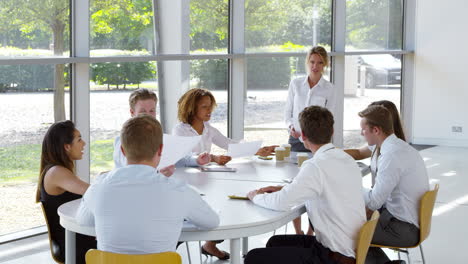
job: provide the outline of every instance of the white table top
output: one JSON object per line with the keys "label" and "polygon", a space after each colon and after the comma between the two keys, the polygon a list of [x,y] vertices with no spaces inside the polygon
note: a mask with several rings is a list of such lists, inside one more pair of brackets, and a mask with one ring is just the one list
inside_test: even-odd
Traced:
{"label": "white table top", "polygon": [[[208,231],[204,230],[199,230],[189,223],[185,224],[179,241],[189,241],[208,240],[225,239],[246,237],[263,233],[268,232],[280,227],[305,212],[305,208],[302,205],[288,212],[281,212],[265,209],[254,205],[251,201],[245,200],[237,200],[229,199],[227,196],[231,194],[237,194],[244,195],[251,190],[269,185],[275,185],[278,183],[243,181],[221,180],[210,179],[203,177],[207,180],[202,180],[197,183],[196,189],[203,194],[204,199],[209,203],[220,216],[220,226],[213,230]],[[95,236],[94,226],[81,226],[75,220],[75,216],[81,199],[79,199],[64,204],[58,208],[58,213],[60,217],[60,222],[63,227],[74,232],[88,235]]]}

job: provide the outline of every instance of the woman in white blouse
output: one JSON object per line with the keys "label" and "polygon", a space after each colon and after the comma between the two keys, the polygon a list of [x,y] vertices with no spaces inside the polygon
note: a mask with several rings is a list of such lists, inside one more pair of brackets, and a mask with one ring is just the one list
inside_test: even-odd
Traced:
{"label": "woman in white blouse", "polygon": [[[308,75],[304,77],[300,77],[292,80],[289,86],[285,112],[285,122],[289,131],[289,138],[288,143],[291,144],[291,151],[300,152],[310,152],[310,150],[306,149],[301,139],[301,132],[298,120],[300,112],[306,107],[314,105],[327,108],[336,117],[335,108],[336,102],[336,90],[330,82],[324,79],[323,74],[324,69],[329,65],[329,60],[327,52],[322,46],[315,46],[308,51],[305,62],[305,67]],[[292,222],[295,229],[296,234],[303,234],[301,227],[301,218],[299,217]],[[310,227],[307,234],[311,235],[313,231]]]}
{"label": "woman in white blouse", "polygon": [[[216,100],[210,91],[198,88],[189,90],[178,100],[178,117],[181,122],[174,127],[173,132],[174,135],[183,136],[203,136],[200,142],[192,151],[195,153],[210,152],[212,144],[227,150],[229,144],[239,143],[239,141],[231,139],[225,136],[217,129],[210,125],[211,113],[216,106]],[[221,155],[211,155],[211,161],[223,165],[230,161],[232,157]],[[266,156],[270,154],[274,151],[275,146],[268,146],[262,148],[256,153],[257,155]]]}
{"label": "woman in white blouse", "polygon": [[[225,136],[217,129],[210,125],[211,113],[216,106],[216,100],[210,91],[203,89],[190,89],[178,100],[178,117],[181,122],[174,127],[173,134],[180,136],[202,136],[201,142],[192,150],[194,153],[210,152],[212,143],[226,150],[229,144],[238,143],[239,141],[231,139]],[[201,248],[202,254],[207,255],[215,256],[222,260],[229,259],[230,255],[226,251],[221,251],[216,247],[216,243],[223,242],[222,241],[207,241]],[[221,155],[216,155],[210,154],[211,161],[223,165],[230,161],[232,157]],[[275,146],[261,148],[256,154],[266,156],[272,152]]]}
{"label": "woman in white blouse", "polygon": [[304,77],[300,77],[295,79],[290,82],[285,112],[285,122],[289,130],[289,144],[291,144],[291,150],[299,152],[311,152],[306,149],[300,139],[301,133],[298,118],[300,112],[306,107],[314,105],[325,107],[335,116],[336,92],[333,84],[323,78],[323,71],[329,64],[328,54],[324,48],[320,46],[315,46],[309,50],[305,62],[305,64],[308,75]]}

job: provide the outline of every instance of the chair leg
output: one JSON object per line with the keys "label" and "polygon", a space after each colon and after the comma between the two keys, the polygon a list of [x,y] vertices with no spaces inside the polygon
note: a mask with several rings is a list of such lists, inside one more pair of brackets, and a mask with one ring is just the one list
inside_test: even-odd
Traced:
{"label": "chair leg", "polygon": [[409,250],[408,248],[405,252],[407,256],[408,262],[408,264],[411,264],[411,259],[409,254]]}
{"label": "chair leg", "polygon": [[398,255],[398,260],[402,260],[401,259],[400,251],[397,251]]}
{"label": "chair leg", "polygon": [[189,264],[191,264],[191,258],[189,246],[188,242],[184,242],[186,243],[187,254],[189,262]]}
{"label": "chair leg", "polygon": [[200,264],[202,264],[202,253],[201,252],[202,248],[201,241],[198,241],[199,245],[200,253],[199,251]]}
{"label": "chair leg", "polygon": [[420,250],[423,263],[424,264],[425,264],[425,259],[423,251],[422,244],[419,245]]}
{"label": "chair leg", "polygon": [[287,234],[288,222],[285,226],[285,236]]}

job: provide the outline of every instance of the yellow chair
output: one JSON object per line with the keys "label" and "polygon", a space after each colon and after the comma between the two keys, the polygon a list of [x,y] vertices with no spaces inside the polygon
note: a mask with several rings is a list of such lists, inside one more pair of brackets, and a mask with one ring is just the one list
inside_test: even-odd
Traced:
{"label": "yellow chair", "polygon": [[358,239],[356,254],[356,264],[364,264],[370,244],[371,241],[374,234],[375,228],[377,224],[380,215],[378,211],[374,211],[372,215],[370,220],[365,223],[360,230],[359,234]]}
{"label": "yellow chair", "polygon": [[414,248],[419,246],[423,263],[425,263],[425,260],[423,250],[421,243],[429,236],[431,228],[432,216],[433,211],[437,195],[439,188],[439,184],[436,184],[433,190],[426,192],[422,197],[420,201],[419,217],[420,237],[419,241],[416,245],[408,247],[395,247],[383,245],[370,244],[373,247],[390,248],[394,249],[400,253],[401,252],[406,253],[409,260],[409,254],[408,250],[404,250],[400,248]]}
{"label": "yellow chair", "polygon": [[175,252],[166,252],[150,254],[138,255],[122,254],[114,253],[91,249],[86,254],[86,263],[89,264],[153,264],[181,264],[182,262],[181,256]]}

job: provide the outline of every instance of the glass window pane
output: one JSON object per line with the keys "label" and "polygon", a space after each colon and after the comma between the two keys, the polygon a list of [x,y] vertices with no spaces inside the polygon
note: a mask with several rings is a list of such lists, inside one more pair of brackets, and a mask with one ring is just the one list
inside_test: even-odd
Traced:
{"label": "glass window pane", "polygon": [[[284,116],[290,81],[294,79],[307,76],[305,65],[305,56],[303,57],[258,58],[248,59],[247,64],[248,73],[247,76],[247,92],[246,105],[244,113],[244,137],[246,141],[262,140],[264,145],[275,145],[287,143],[289,136],[285,123]],[[324,78],[329,79],[329,66],[324,73]]]}
{"label": "glass window pane", "polygon": [[90,42],[91,56],[101,57],[104,56],[134,56],[149,55],[154,53],[154,39],[153,16],[152,0],[114,0],[104,1],[90,0]]}
{"label": "glass window pane", "polygon": [[346,32],[346,50],[387,50],[402,49],[403,0],[376,0],[372,1],[362,0],[346,0]]}
{"label": "glass window pane", "polygon": [[331,18],[331,0],[314,0],[316,1],[304,0],[270,1],[255,0],[247,0],[245,3],[245,30],[246,52],[280,52],[303,51],[314,45],[321,45],[327,47],[328,51],[331,44],[331,31],[332,27]]}
{"label": "glass window pane", "polygon": [[401,55],[379,54],[381,55],[371,55],[349,56],[345,58],[345,78],[344,121],[344,148],[359,148],[367,145],[366,140],[361,136],[360,119],[358,113],[363,110],[371,103],[376,101],[385,100],[393,102],[398,109],[400,109],[401,95]]}
{"label": "glass window pane", "polygon": [[0,58],[4,56],[11,57],[38,57],[61,56],[69,56],[70,37],[69,24],[69,5],[70,1],[56,0],[49,1],[41,0],[22,1],[8,0],[2,0],[0,6]]}
{"label": "glass window pane", "polygon": [[[64,88],[60,89],[61,93],[55,93],[54,84],[54,73],[56,68],[61,72],[62,78],[67,80],[69,65],[0,65],[0,112],[3,113],[0,131],[0,211],[1,218],[0,225],[0,235],[27,229],[45,224],[40,205],[35,203],[35,197],[40,163],[42,139],[49,126],[54,123],[54,113],[58,113],[66,119],[70,118],[69,89],[67,81]],[[61,97],[61,103],[54,107],[54,96]]]}
{"label": "glass window pane", "polygon": [[[190,78],[190,88],[201,88],[210,90],[216,100],[217,106],[211,115],[210,124],[219,130],[223,135],[227,136],[228,112],[228,96],[227,92],[228,82],[228,63],[227,59],[209,59],[205,60],[195,60],[191,61]],[[225,154],[226,150],[220,148],[213,144],[211,149],[211,153],[216,154]],[[183,92],[179,93],[183,95]]]}
{"label": "glass window pane", "polygon": [[[156,62],[126,62],[124,63],[97,63],[91,65],[90,102],[90,136],[91,166],[90,173],[92,179],[101,172],[110,170],[114,167],[113,156],[113,145],[115,137],[119,135],[122,126],[125,121],[130,118],[129,96],[135,89],[142,88],[146,88],[155,92],[158,96],[158,87],[156,79]],[[159,103],[156,110],[156,118],[160,121]]]}
{"label": "glass window pane", "polygon": [[229,4],[228,0],[190,0],[190,53],[194,54],[213,53],[227,53],[229,26]]}

